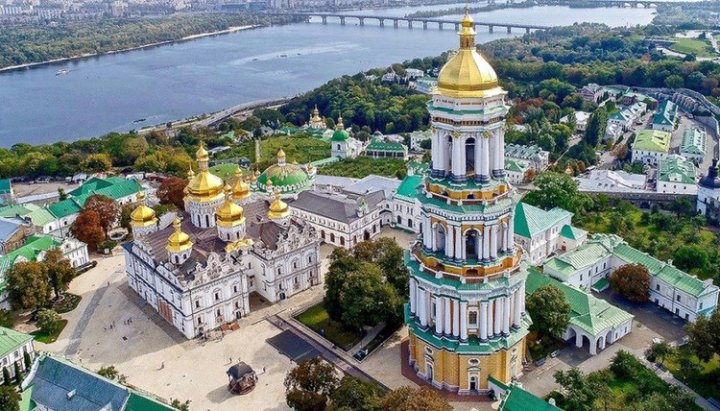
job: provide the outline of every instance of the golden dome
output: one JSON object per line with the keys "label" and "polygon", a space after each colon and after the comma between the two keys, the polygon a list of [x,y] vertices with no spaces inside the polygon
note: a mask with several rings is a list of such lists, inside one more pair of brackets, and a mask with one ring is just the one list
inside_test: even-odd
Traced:
{"label": "golden dome", "polygon": [[178,217],[173,221],[173,226],[175,231],[169,236],[166,248],[168,252],[179,253],[185,251],[192,248],[193,244],[191,240],[189,235],[185,233],[181,230],[181,223]]}
{"label": "golden dome", "polygon": [[280,194],[280,190],[277,188],[274,192],[275,197],[269,208],[268,217],[272,219],[279,219],[288,217],[290,213],[288,205],[281,199]]}
{"label": "golden dome", "polygon": [[276,156],[277,156],[277,160],[280,161],[282,160],[283,162],[286,158],[286,155],[283,149],[281,148],[280,148]]}
{"label": "golden dome", "polygon": [[143,191],[137,193],[137,199],[140,204],[135,210],[133,210],[130,216],[131,221],[130,224],[132,228],[145,227],[155,225],[157,222],[155,212],[152,208],[148,207],[145,203],[145,195]]}
{"label": "golden dome", "polygon": [[244,223],[245,221],[244,211],[242,207],[234,203],[231,199],[232,191],[230,186],[225,186],[225,201],[221,207],[216,211],[217,221],[217,225],[225,227],[240,225]]}
{"label": "golden dome", "polygon": [[198,174],[194,174],[191,169],[188,173],[189,182],[186,188],[186,193],[191,196],[193,200],[204,202],[205,201],[213,201],[222,193],[224,185],[223,180],[210,172],[208,168],[208,153],[204,148],[202,142],[196,153],[196,157],[198,164],[199,170]]}
{"label": "golden dome", "polygon": [[237,200],[247,199],[251,194],[251,189],[249,184],[244,180],[240,167],[238,166],[235,172],[235,182],[232,189],[232,197]]}
{"label": "golden dome", "polygon": [[448,97],[469,98],[485,97],[498,94],[502,91],[499,87],[497,74],[487,61],[477,52],[475,42],[474,20],[467,12],[461,21],[461,28],[459,32],[460,42],[460,49],[448,61],[441,70],[438,76],[437,93]]}

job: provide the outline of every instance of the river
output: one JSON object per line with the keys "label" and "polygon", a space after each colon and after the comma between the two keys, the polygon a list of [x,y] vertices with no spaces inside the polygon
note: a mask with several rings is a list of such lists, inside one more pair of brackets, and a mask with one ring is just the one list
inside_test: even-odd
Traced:
{"label": "river", "polygon": [[[347,26],[341,26],[335,21],[325,25],[315,22],[255,29],[123,53],[105,55],[0,74],[0,146],[7,147],[20,142],[39,144],[97,136],[114,131],[125,131],[214,111],[253,100],[284,97],[308,91],[336,77],[417,57],[434,56],[458,45],[454,30],[391,28],[382,28],[369,19],[363,28],[350,19]],[[653,16],[653,9],[575,9],[559,6],[500,10],[476,14],[476,20],[547,25],[566,25],[578,22],[596,22],[616,26],[648,24]],[[363,14],[393,15],[402,16],[420,9],[407,7],[394,9],[362,10]],[[476,39],[481,43],[509,36],[501,27],[491,34],[482,28]],[[55,75],[63,67],[71,71],[65,75]],[[462,5],[432,6],[444,9]],[[517,30],[510,35],[521,35],[523,30]]]}

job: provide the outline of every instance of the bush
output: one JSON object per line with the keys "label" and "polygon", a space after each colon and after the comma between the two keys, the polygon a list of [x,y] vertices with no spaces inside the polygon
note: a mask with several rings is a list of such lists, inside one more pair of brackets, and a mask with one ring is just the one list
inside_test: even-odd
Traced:
{"label": "bush", "polygon": [[41,331],[45,334],[53,334],[57,329],[61,320],[60,315],[56,311],[52,310],[45,310],[39,313],[38,318],[37,324]]}

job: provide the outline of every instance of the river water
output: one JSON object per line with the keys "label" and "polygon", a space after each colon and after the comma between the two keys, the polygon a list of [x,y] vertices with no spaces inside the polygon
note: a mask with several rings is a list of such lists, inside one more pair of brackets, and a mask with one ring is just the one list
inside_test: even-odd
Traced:
{"label": "river water", "polygon": [[[315,22],[255,29],[141,50],[95,57],[0,74],[0,146],[9,146],[21,142],[36,144],[98,136],[113,131],[125,131],[214,111],[253,100],[284,97],[308,91],[336,77],[417,57],[434,56],[457,46],[457,37],[452,29],[393,28],[391,23],[382,28],[369,19],[363,28],[349,18],[346,27],[331,21],[326,25]],[[555,25],[566,25],[578,22],[596,22],[616,26],[647,24],[652,20],[653,9],[573,9],[555,6],[500,10],[474,15],[477,21]],[[363,14],[403,16],[419,9],[407,7],[398,9],[362,10]],[[480,27],[477,39],[479,43],[508,36],[503,28],[497,28],[493,34]],[[65,75],[55,75],[63,67],[71,71]],[[461,5],[433,6],[448,9]],[[510,35],[521,35],[523,31],[517,30]]]}

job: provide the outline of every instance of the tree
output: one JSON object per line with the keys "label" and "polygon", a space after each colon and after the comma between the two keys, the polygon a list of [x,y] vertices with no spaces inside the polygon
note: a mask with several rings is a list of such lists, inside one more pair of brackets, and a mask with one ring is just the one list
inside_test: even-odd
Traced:
{"label": "tree", "polygon": [[52,310],[45,310],[39,313],[38,318],[37,324],[40,329],[43,333],[47,335],[51,335],[56,332],[59,326],[62,319],[56,311]]}
{"label": "tree", "polygon": [[111,366],[106,366],[102,367],[98,370],[97,374],[108,379],[113,380],[117,379],[119,375],[118,371],[114,365],[109,365]]}
{"label": "tree", "polygon": [[322,411],[326,409],[329,398],[338,386],[338,379],[333,365],[326,362],[318,356],[314,358],[304,360],[291,370],[285,379],[284,384],[286,388],[286,401],[288,406],[298,411]]}
{"label": "tree", "polygon": [[58,188],[58,194],[59,198],[58,199],[59,201],[63,201],[67,199],[69,197],[63,188]]}
{"label": "tree", "polygon": [[0,389],[0,411],[19,411],[19,404],[21,400],[21,396],[14,387],[6,386],[2,386]]}
{"label": "tree", "polygon": [[324,305],[330,317],[337,321],[341,320],[342,313],[341,298],[348,272],[356,271],[360,265],[360,261],[341,248],[336,248],[332,253],[330,257],[331,262],[325,280],[325,286],[326,293],[324,299]]}
{"label": "tree", "polygon": [[84,210],[91,210],[96,212],[99,218],[99,222],[105,235],[107,236],[108,230],[116,224],[120,215],[120,207],[114,200],[102,195],[93,195],[88,197],[84,206]]}
{"label": "tree", "polygon": [[20,262],[15,264],[7,271],[6,276],[8,283],[9,298],[11,305],[14,309],[36,309],[39,307],[46,306],[50,301],[52,290],[47,281],[47,275],[42,264],[37,262]]}
{"label": "tree", "polygon": [[409,291],[409,273],[404,263],[404,251],[397,243],[394,238],[384,237],[374,241],[369,240],[358,243],[353,249],[353,255],[357,259],[375,264],[381,269],[382,274],[386,281],[392,285],[400,295],[407,295]]}
{"label": "tree", "polygon": [[15,362],[14,363],[15,381],[18,386],[21,382],[22,378],[22,374],[20,366],[18,361],[17,361]]}
{"label": "tree", "polygon": [[613,272],[608,278],[610,285],[614,291],[621,295],[629,301],[638,302],[643,302],[648,301],[650,292],[650,276],[649,272],[645,266],[641,264],[625,264]]}
{"label": "tree", "polygon": [[390,324],[394,324],[400,321],[401,315],[402,300],[391,285],[383,281],[379,268],[371,263],[362,262],[359,269],[348,273],[342,288],[340,305],[342,309],[341,319],[343,324],[356,329],[360,329],[365,326],[374,326],[383,321]]}
{"label": "tree", "polygon": [[189,406],[191,401],[189,400],[182,402],[178,399],[173,399],[171,402],[171,406],[176,409],[180,411],[190,411],[190,407]]}
{"label": "tree", "polygon": [[344,376],[340,382],[338,387],[334,390],[331,396],[331,405],[328,410],[336,411],[340,410],[367,411],[379,411],[382,397],[382,392],[376,384],[370,382],[366,382],[352,376]]}
{"label": "tree", "polygon": [[384,411],[452,411],[453,409],[448,403],[433,390],[427,387],[413,388],[405,386],[389,392],[384,398],[382,403]]}
{"label": "tree", "polygon": [[591,116],[586,127],[585,136],[584,140],[590,147],[595,147],[604,136],[607,124],[608,118],[607,110],[603,107],[599,107]]}
{"label": "tree", "polygon": [[56,298],[60,298],[60,293],[67,290],[70,282],[75,277],[75,270],[71,265],[70,261],[64,257],[62,251],[58,248],[53,248],[47,252],[42,262],[48,277],[48,279],[55,293]]}
{"label": "tree", "polygon": [[545,209],[549,209],[555,207],[559,207],[577,214],[590,205],[591,201],[589,197],[578,190],[578,183],[569,176],[563,173],[558,173],[546,171],[538,175],[532,183],[539,189],[530,192],[524,197],[523,201],[529,204]]}
{"label": "tree", "polygon": [[593,404],[597,396],[594,386],[583,373],[576,368],[565,371],[557,371],[554,375],[555,381],[562,386],[564,394],[564,409],[576,411],[594,411]]}
{"label": "tree", "polygon": [[710,317],[700,316],[697,318],[695,323],[690,323],[685,327],[688,334],[690,347],[695,355],[703,361],[709,361],[716,354],[720,354],[720,311],[715,310]]}
{"label": "tree", "polygon": [[112,167],[112,161],[109,155],[104,153],[97,154],[90,154],[83,160],[82,165],[83,169],[89,172],[102,172],[110,170]]}
{"label": "tree", "polygon": [[700,271],[704,271],[708,267],[710,259],[706,250],[701,246],[693,244],[679,246],[673,254],[673,263],[679,268],[683,270],[689,271],[696,269]]}
{"label": "tree", "polygon": [[93,210],[86,209],[81,211],[76,219],[72,224],[70,230],[71,234],[77,239],[87,244],[91,251],[97,250],[98,245],[105,240],[106,236],[100,222],[100,218],[97,213]]}
{"label": "tree", "polygon": [[173,204],[180,210],[184,210],[184,190],[187,184],[187,180],[177,177],[168,177],[161,182],[156,194],[161,204]]}
{"label": "tree", "polygon": [[526,300],[527,309],[533,321],[532,328],[541,333],[546,333],[558,337],[562,335],[567,328],[570,318],[571,307],[560,289],[551,283],[535,290]]}
{"label": "tree", "polygon": [[7,367],[8,366],[4,366],[2,370],[3,380],[3,384],[4,386],[8,386],[11,385],[11,380],[9,371]]}
{"label": "tree", "polygon": [[28,351],[23,351],[23,358],[24,364],[26,369],[30,369],[30,368],[32,365],[32,360],[30,355]]}
{"label": "tree", "polygon": [[672,353],[672,347],[665,341],[658,342],[654,342],[649,349],[648,360],[653,361],[659,361],[660,364],[663,364],[664,360]]}

